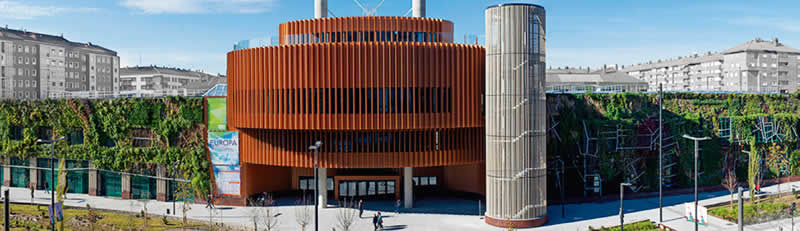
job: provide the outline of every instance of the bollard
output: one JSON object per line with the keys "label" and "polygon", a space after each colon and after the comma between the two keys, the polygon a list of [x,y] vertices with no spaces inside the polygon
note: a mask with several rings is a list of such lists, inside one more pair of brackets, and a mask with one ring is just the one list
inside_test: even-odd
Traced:
{"label": "bollard", "polygon": [[737,214],[738,228],[739,231],[743,231],[743,192],[741,187],[738,187],[738,206],[737,210],[738,210]]}
{"label": "bollard", "polygon": [[478,216],[481,216],[481,208],[482,210],[481,200],[478,200]]}
{"label": "bollard", "polygon": [[9,190],[7,189],[3,192],[4,196],[4,215],[5,213],[4,220],[4,230],[6,231],[10,231],[10,205]]}

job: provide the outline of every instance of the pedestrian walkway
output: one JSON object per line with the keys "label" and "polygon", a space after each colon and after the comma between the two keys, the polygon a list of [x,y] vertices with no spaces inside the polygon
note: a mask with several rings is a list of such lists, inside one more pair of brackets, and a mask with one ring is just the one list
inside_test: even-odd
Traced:
{"label": "pedestrian walkway", "polygon": [[[462,208],[462,214],[472,214],[472,212],[464,212],[467,208],[476,207],[478,202],[450,200],[440,203],[433,201],[420,201],[419,204],[424,205],[420,212],[410,209],[402,209],[399,215],[394,213],[390,201],[380,202],[366,201],[364,216],[357,219],[351,230],[372,230],[371,219],[377,208],[384,216],[384,226],[393,230],[462,230],[466,231],[479,230],[506,230],[485,224],[481,216],[475,215],[464,215],[431,213],[430,206],[437,206]],[[566,217],[561,219],[561,205],[548,206],[549,222],[544,226],[524,230],[588,230],[589,226],[598,227],[603,226],[607,227],[619,225],[619,201],[596,203],[572,204],[566,205]],[[139,213],[144,203],[139,200],[125,200],[114,198],[91,196],[84,194],[69,194],[65,202],[66,206],[85,207],[88,203],[94,208]],[[664,225],[680,230],[694,230],[694,225],[683,218],[683,203],[693,201],[693,194],[664,197]],[[639,199],[625,200],[625,222],[644,220],[658,221],[658,197]],[[213,222],[223,222],[230,226],[241,227],[253,225],[250,216],[258,208],[250,207],[218,206]],[[295,205],[274,206],[278,215],[278,230],[301,230],[295,219]],[[727,190],[699,194],[700,206],[729,201],[730,197]],[[320,230],[329,230],[337,224],[336,214],[339,208],[320,209]],[[735,230],[737,225],[714,217],[710,217],[708,226],[700,226],[700,230]],[[203,204],[191,204],[191,210],[187,213],[188,218],[201,221],[208,221],[210,212]],[[172,210],[173,202],[147,201],[148,212],[154,215],[165,215],[167,210]],[[11,201],[21,203],[30,203],[30,190],[23,188],[10,188]],[[34,203],[45,204],[50,203],[50,194],[36,190]],[[775,225],[763,224],[746,227],[746,230],[756,230],[775,229]],[[783,191],[789,191],[793,187],[800,187],[800,182],[782,184]],[[777,193],[777,185],[762,188],[765,193]],[[177,207],[180,212],[181,202],[177,202]]]}

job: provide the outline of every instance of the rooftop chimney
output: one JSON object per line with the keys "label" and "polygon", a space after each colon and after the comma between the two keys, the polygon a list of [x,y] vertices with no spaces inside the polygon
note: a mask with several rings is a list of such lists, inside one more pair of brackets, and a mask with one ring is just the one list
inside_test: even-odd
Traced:
{"label": "rooftop chimney", "polygon": [[328,7],[328,1],[326,0],[315,0],[315,18],[325,18],[327,17]]}
{"label": "rooftop chimney", "polygon": [[425,4],[425,0],[412,0],[412,5],[413,17],[426,17],[426,11]]}

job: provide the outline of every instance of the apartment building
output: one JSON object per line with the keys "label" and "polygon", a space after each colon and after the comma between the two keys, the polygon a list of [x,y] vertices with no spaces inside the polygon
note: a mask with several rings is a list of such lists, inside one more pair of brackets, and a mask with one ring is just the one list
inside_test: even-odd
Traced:
{"label": "apartment building", "polygon": [[760,92],[796,92],[800,87],[800,50],[784,45],[776,38],[769,41],[757,38],[721,52],[696,55],[634,65],[622,68],[618,71],[648,82],[648,90],[657,91],[659,84],[663,84],[664,91],[737,91]]}
{"label": "apartment building", "polygon": [[93,96],[102,95],[117,96],[119,91],[119,58],[116,52],[91,43],[79,43],[70,41],[61,36],[57,36],[5,28],[0,28],[0,98],[37,99],[51,97],[73,97],[77,95]]}
{"label": "apartment building", "polygon": [[643,92],[648,90],[648,84],[645,80],[638,79],[621,72],[617,72],[615,67],[608,67],[604,66],[603,68],[594,70],[587,68],[550,68],[546,70],[546,91],[549,93],[578,93],[590,91],[591,92]]}
{"label": "apartment building", "polygon": [[195,96],[203,93],[212,87],[217,84],[226,82],[226,77],[219,75],[214,75],[198,71],[168,67],[146,66],[136,66],[132,67],[123,67],[120,72],[120,80],[121,86],[120,95],[125,96],[139,97],[178,96]]}

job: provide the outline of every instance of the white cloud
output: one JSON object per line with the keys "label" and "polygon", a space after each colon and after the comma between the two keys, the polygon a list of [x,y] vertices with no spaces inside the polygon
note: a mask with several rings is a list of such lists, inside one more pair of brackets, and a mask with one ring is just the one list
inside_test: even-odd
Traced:
{"label": "white cloud", "polygon": [[148,14],[186,14],[209,13],[238,13],[245,14],[260,13],[270,11],[274,5],[275,0],[123,0],[120,5]]}
{"label": "white cloud", "polygon": [[88,12],[98,10],[94,8],[71,8],[65,7],[41,6],[31,5],[14,1],[1,0],[0,3],[0,18],[21,19],[32,19],[37,17],[58,15],[56,14],[71,12]]}

